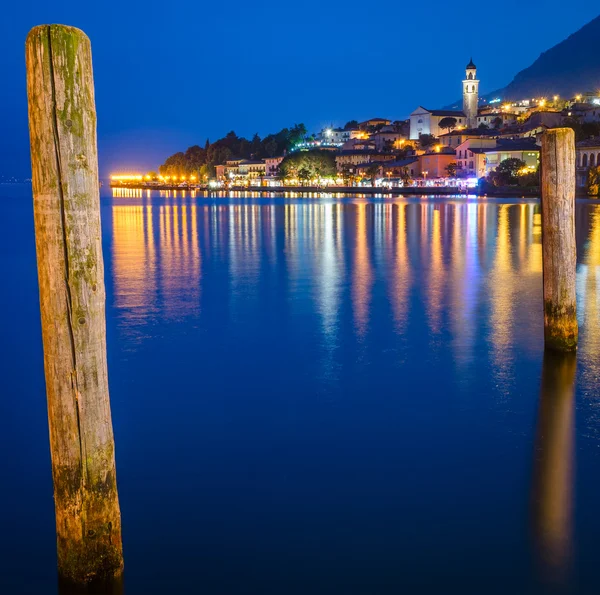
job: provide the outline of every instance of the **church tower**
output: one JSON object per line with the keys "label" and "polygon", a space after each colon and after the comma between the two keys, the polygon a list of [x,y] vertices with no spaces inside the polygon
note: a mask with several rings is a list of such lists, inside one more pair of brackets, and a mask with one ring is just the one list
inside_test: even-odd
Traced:
{"label": "church tower", "polygon": [[476,67],[471,58],[469,63],[466,67],[466,78],[463,82],[463,112],[466,117],[466,124],[467,128],[477,128],[478,100],[478,92],[479,80],[476,79]]}

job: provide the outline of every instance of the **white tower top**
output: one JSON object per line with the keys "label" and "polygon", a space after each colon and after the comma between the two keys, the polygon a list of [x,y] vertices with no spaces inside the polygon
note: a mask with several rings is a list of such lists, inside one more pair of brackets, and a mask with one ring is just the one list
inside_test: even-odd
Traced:
{"label": "white tower top", "polygon": [[476,67],[471,57],[470,61],[466,67],[466,77],[463,81],[463,111],[466,117],[467,125],[468,128],[477,128],[478,100],[478,91],[479,81],[476,77]]}

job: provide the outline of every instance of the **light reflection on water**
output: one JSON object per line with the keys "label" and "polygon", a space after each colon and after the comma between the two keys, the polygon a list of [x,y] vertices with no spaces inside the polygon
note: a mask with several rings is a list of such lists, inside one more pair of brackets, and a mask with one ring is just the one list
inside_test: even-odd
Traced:
{"label": "light reflection on water", "polygon": [[[577,206],[577,283],[580,348],[576,359],[562,362],[545,357],[539,381],[542,352],[542,301],[541,222],[538,204],[460,201],[344,200],[203,200],[178,192],[159,197],[115,198],[110,205],[113,294],[116,321],[127,350],[137,351],[166,325],[203,329],[215,324],[234,341],[252,345],[251,333],[279,337],[278,349],[295,353],[295,372],[308,391],[340,406],[348,402],[350,375],[366,390],[398,383],[399,395],[408,395],[416,404],[404,403],[408,426],[431,423],[427,416],[455,415],[449,422],[461,427],[464,413],[478,411],[476,424],[459,430],[455,441],[460,444],[466,431],[482,434],[468,451],[489,450],[484,433],[496,435],[501,427],[527,436],[535,447],[527,483],[531,487],[533,548],[544,582],[569,583],[577,547],[574,526],[575,411],[574,382],[577,367],[577,392],[592,403],[581,422],[580,437],[598,440],[597,416],[600,340],[600,205],[582,203]],[[515,416],[522,420],[524,401],[539,405],[536,424],[513,430]],[[421,402],[437,384],[441,401],[429,411]],[[419,374],[430,374],[417,389],[410,370],[419,364]],[[492,469],[482,465],[480,481],[494,483]],[[539,391],[533,398],[522,393],[533,377]],[[265,379],[277,374],[266,361]],[[256,349],[268,349],[257,334]],[[191,339],[191,345],[207,336],[201,333]],[[444,483],[443,490],[461,490]],[[528,455],[521,453],[520,469]]]}
{"label": "light reflection on water", "polygon": [[[113,203],[112,210],[115,301],[122,325],[137,334],[152,321],[200,314],[203,259],[219,258],[227,263],[232,308],[236,299],[255,294],[263,267],[285,266],[291,283],[308,286],[322,321],[323,333],[331,338],[335,332],[336,313],[345,286],[349,285],[356,337],[367,333],[375,284],[383,284],[392,310],[392,322],[400,335],[410,315],[410,293],[415,291],[423,301],[430,340],[434,342],[444,328],[451,328],[451,344],[457,363],[471,361],[476,324],[483,308],[497,375],[510,366],[516,339],[524,349],[538,350],[541,318],[532,314],[539,310],[541,283],[541,234],[539,208],[536,204],[416,203],[357,203],[231,204],[198,204],[172,197],[163,203]],[[578,318],[582,328],[581,353],[597,352],[600,347],[599,318],[600,206],[582,206],[578,224]],[[586,375],[598,372],[594,366],[586,368]],[[276,245],[279,234],[283,245]]]}

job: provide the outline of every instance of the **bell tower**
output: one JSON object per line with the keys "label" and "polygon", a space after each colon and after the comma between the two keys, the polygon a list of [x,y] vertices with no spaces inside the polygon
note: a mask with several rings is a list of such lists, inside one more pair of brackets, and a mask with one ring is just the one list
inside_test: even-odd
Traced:
{"label": "bell tower", "polygon": [[469,63],[466,67],[466,77],[463,81],[463,112],[466,117],[466,124],[467,128],[477,128],[478,100],[478,91],[479,81],[476,77],[476,67],[471,58]]}

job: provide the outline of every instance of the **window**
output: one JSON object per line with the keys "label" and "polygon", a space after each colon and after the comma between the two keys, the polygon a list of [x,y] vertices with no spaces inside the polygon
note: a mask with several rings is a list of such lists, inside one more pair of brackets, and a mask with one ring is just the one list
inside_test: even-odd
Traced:
{"label": "window", "polygon": [[417,123],[423,123],[423,121],[420,117],[420,119],[418,119]]}
{"label": "window", "polygon": [[590,159],[589,163],[590,167],[594,167],[595,165],[595,155],[593,153],[590,155]]}
{"label": "window", "polygon": [[587,154],[584,154],[582,160],[582,167],[587,167],[588,163],[588,159]]}
{"label": "window", "polygon": [[469,167],[470,169],[474,169],[474,162],[472,161],[469,162]]}

